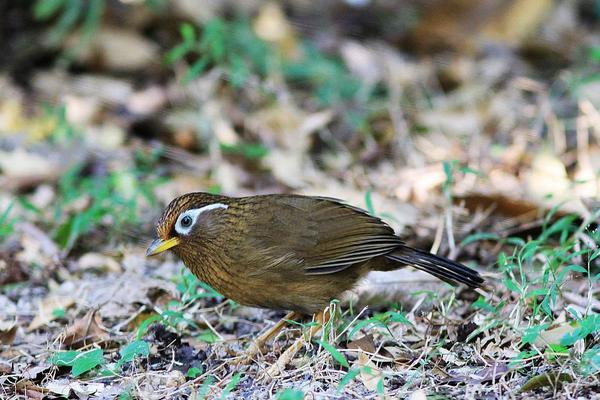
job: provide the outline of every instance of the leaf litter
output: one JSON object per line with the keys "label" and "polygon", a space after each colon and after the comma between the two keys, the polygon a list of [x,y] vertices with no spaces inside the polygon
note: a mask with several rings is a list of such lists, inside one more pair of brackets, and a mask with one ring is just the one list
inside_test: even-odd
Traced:
{"label": "leaf litter", "polygon": [[[589,43],[598,29],[584,23],[580,5],[510,1],[503,7],[478,8],[468,0],[467,6],[444,4],[416,11],[422,17],[410,28],[385,30],[368,40],[332,18],[332,30],[312,29],[318,19],[306,5],[262,3],[244,5],[253,17],[247,27],[231,23],[212,5],[197,16],[203,28],[211,20],[215,43],[222,31],[233,35],[221,41],[250,46],[247,64],[236,62],[236,50],[212,48],[215,61],[185,87],[176,81],[194,61],[193,54],[172,66],[175,76],[164,71],[158,52],[178,35],[144,12],[122,31],[111,30],[115,13],[107,14],[87,52],[76,54],[78,73],[59,66],[28,70],[29,94],[10,73],[0,72],[0,284],[0,396],[95,398],[283,397],[298,394],[320,398],[519,397],[589,397],[598,389],[598,330],[598,163],[600,122],[594,76],[572,61],[563,37],[552,32],[556,26],[582,43]],[[193,278],[176,259],[146,260],[143,253],[159,210],[174,196],[197,189],[234,195],[291,191],[342,198],[383,218],[410,244],[448,255],[482,271],[488,283],[485,293],[451,288],[409,268],[386,274],[373,273],[345,298],[329,330],[305,345],[281,375],[265,383],[260,373],[276,362],[278,355],[311,325],[308,319],[289,325],[251,366],[236,367],[235,358],[266,326],[284,315],[275,311],[249,309],[230,302]],[[363,27],[375,16],[397,15],[377,3],[357,12],[348,4],[335,11]],[[421,51],[431,51],[440,40],[452,51],[425,58],[410,50],[410,41]],[[568,77],[538,67],[537,57],[552,55],[548,70],[566,68]],[[253,53],[282,69],[274,71],[249,61]],[[247,40],[254,33],[262,42],[236,42],[236,31]],[[273,58],[262,52],[264,42],[273,48]],[[481,12],[478,25],[463,24]],[[121,57],[133,44],[135,57]],[[78,167],[71,180],[64,180],[74,165]],[[483,50],[479,43],[490,40],[495,44]]]}

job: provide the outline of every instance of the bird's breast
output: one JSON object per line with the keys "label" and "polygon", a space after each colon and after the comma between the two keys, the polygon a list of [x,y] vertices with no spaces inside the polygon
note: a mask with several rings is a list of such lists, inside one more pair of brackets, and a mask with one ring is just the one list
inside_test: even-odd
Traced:
{"label": "bird's breast", "polygon": [[184,258],[184,263],[199,279],[207,283],[218,292],[240,304],[250,306],[273,309],[290,310],[306,313],[312,313],[323,309],[332,299],[340,297],[344,291],[352,288],[363,273],[362,269],[351,268],[341,273],[311,276],[302,273],[286,274],[280,270],[255,274],[245,274],[252,266],[233,262],[224,252],[200,257]]}

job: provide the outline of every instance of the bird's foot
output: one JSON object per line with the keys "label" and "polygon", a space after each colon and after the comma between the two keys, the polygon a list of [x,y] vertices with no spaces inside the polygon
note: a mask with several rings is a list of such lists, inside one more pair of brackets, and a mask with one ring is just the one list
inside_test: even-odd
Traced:
{"label": "bird's foot", "polygon": [[290,363],[299,351],[301,350],[305,343],[305,336],[309,342],[313,336],[317,335],[325,323],[329,322],[330,314],[328,307],[325,310],[315,315],[315,322],[318,322],[310,327],[306,335],[303,335],[296,339],[294,343],[281,354],[277,361],[264,371],[261,377],[261,380],[268,381],[277,376],[284,371],[286,365]]}
{"label": "bird's foot", "polygon": [[253,341],[243,354],[239,358],[236,362],[239,365],[245,365],[250,363],[263,353],[263,349],[266,343],[278,334],[289,320],[294,320],[298,318],[299,314],[292,311],[285,316],[278,322],[274,326],[270,328]]}

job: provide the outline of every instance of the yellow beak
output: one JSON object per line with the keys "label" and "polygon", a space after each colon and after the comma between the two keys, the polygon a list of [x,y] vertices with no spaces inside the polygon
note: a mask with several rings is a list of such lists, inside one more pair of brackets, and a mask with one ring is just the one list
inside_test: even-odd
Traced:
{"label": "yellow beak", "polygon": [[180,243],[180,239],[178,237],[174,237],[169,239],[165,240],[158,238],[153,241],[147,249],[146,256],[152,256],[163,252],[171,248],[176,246]]}

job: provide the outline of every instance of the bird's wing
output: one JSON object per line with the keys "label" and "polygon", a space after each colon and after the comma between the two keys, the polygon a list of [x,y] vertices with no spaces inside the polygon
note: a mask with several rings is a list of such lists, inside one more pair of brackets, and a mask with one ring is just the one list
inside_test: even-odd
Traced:
{"label": "bird's wing", "polygon": [[261,202],[254,202],[260,207],[254,209],[253,216],[248,224],[247,244],[262,261],[256,260],[252,265],[263,265],[254,272],[259,273],[281,269],[281,273],[296,273],[301,271],[310,275],[329,274],[341,271],[352,265],[364,262],[374,257],[386,254],[402,244],[391,228],[378,218],[370,215],[362,209],[345,204],[333,199],[286,195],[263,197]]}

